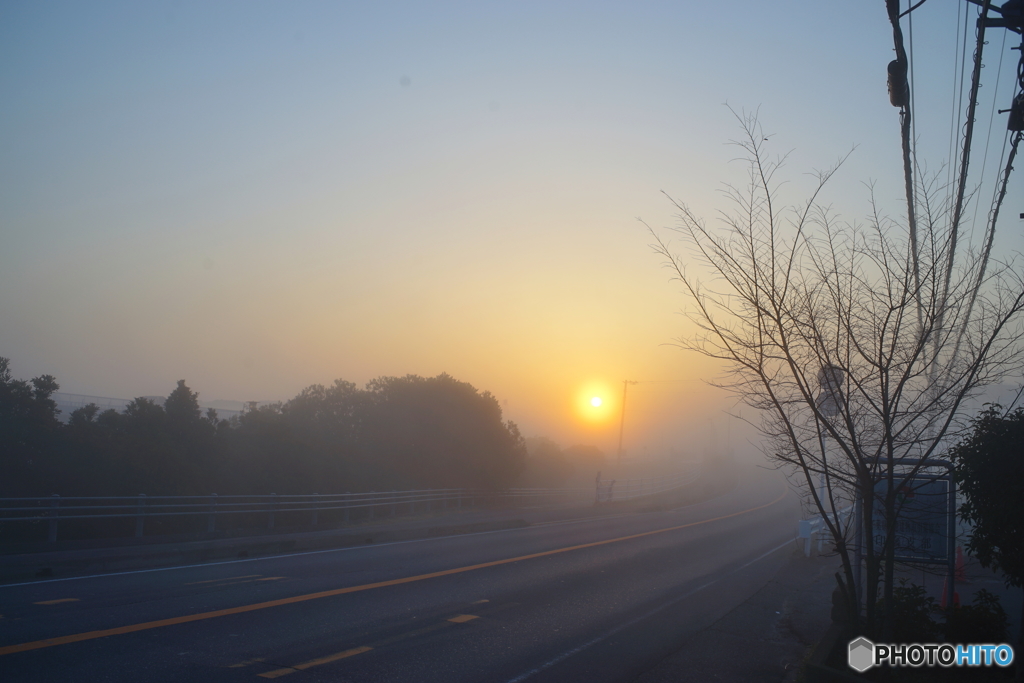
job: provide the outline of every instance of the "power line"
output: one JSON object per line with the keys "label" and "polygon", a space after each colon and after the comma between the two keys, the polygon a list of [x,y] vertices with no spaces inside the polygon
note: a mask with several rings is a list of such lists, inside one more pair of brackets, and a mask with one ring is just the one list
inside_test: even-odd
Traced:
{"label": "power line", "polygon": [[[994,118],[997,108],[1001,72],[1005,50],[1005,46],[1007,34],[1004,32],[1000,50],[999,59],[993,92],[993,99],[988,126],[988,131],[986,135],[986,142],[981,167],[981,176],[978,182],[979,187],[983,186],[985,176],[987,169],[987,159],[993,127]],[[972,218],[972,234],[977,221],[977,215],[980,208],[980,202],[976,202],[974,215]],[[1000,158],[1000,166],[1005,154],[1005,135],[1004,138],[1004,146]],[[997,190],[994,186],[993,195],[993,201],[994,203]]]}
{"label": "power line", "polygon": [[[1015,133],[1012,137],[1010,151],[1000,183],[988,216],[985,242],[978,275],[971,292],[966,314],[963,319],[957,338],[952,357],[955,362],[972,314],[977,295],[983,283],[991,253],[999,212],[1006,193],[1007,186],[1024,127],[1022,116],[1024,105],[1024,41],[1020,47],[1021,55],[1017,70],[1017,76],[1019,92],[1014,96],[1007,128]],[[975,74],[979,72],[980,54],[982,48],[985,28],[989,25],[1013,30],[1021,28],[1013,23],[1021,17],[1003,15],[1003,19],[989,19],[986,14],[990,3],[986,0],[978,24],[979,41],[976,53]],[[972,94],[976,94],[978,84],[976,80],[972,83]],[[965,153],[969,153],[969,140],[965,140]],[[947,271],[946,288],[948,289],[949,271]],[[941,327],[942,308],[941,308],[939,322]],[[963,190],[963,179],[961,179],[961,194]],[[1005,137],[1002,157],[1005,152]],[[994,101],[993,108],[993,116],[996,106]],[[1000,65],[1001,70],[1002,56],[1001,52]],[[944,291],[943,304],[946,300]],[[951,251],[950,260],[954,257]],[[986,158],[988,145],[986,142]],[[1003,44],[1005,48],[1005,33]],[[953,237],[955,247],[955,233]],[[998,76],[996,90],[998,89]]]}
{"label": "power line", "polygon": [[938,327],[941,332],[946,299],[951,279],[957,245],[972,144],[978,92],[980,85],[980,74],[987,17],[991,0],[984,0],[976,30],[977,36],[967,116],[961,156],[956,198],[953,209],[948,257],[938,318]]}
{"label": "power line", "polygon": [[[951,114],[949,142],[947,158],[951,160],[947,167],[946,186],[951,193],[954,186],[953,179],[953,165],[952,161],[961,125],[961,121],[963,93],[963,84],[965,79],[966,53],[968,18],[969,7],[965,2],[963,22],[958,11],[957,20],[956,43],[953,79],[953,103]],[[963,37],[961,41],[961,22],[963,26]],[[951,194],[948,202],[953,202]]]}
{"label": "power line", "polygon": [[[1019,48],[1021,54],[1017,70],[1018,91],[1009,110],[1010,115],[1007,125],[1008,130],[1014,132],[1008,157],[996,195],[988,216],[985,245],[977,279],[972,289],[967,309],[954,349],[953,358],[957,357],[960,345],[969,323],[975,301],[984,279],[994,240],[995,230],[1000,209],[1005,196],[1009,179],[1024,127],[1024,120],[1021,120],[1024,107],[1024,41]],[[1011,29],[1020,28],[1014,25],[1014,21],[1019,22],[1022,17],[1005,15],[1000,19],[988,19],[983,12],[978,22],[980,36],[984,36],[984,29],[989,25]],[[987,10],[987,0],[984,9]],[[1003,44],[1005,48],[1005,33]]]}

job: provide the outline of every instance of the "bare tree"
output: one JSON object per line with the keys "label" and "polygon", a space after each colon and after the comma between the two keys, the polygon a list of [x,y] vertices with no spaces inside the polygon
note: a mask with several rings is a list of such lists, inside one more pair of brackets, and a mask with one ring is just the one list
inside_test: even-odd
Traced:
{"label": "bare tree", "polygon": [[[655,246],[690,297],[689,316],[700,331],[696,337],[678,340],[684,347],[726,362],[728,374],[718,383],[759,412],[765,454],[779,466],[792,468],[806,486],[807,496],[826,521],[843,565],[842,587],[849,614],[871,633],[887,628],[893,596],[894,533],[899,512],[896,492],[922,469],[925,460],[944,451],[948,436],[960,427],[966,402],[982,388],[1020,369],[1024,279],[1013,263],[987,263],[968,248],[951,253],[950,207],[934,200],[940,187],[919,187],[915,230],[880,213],[872,192],[870,217],[864,226],[842,221],[818,197],[841,164],[815,174],[816,186],[802,206],[780,206],[778,173],[785,158],[769,160],[764,146],[766,138],[755,115],[735,113],[744,133],[736,143],[749,164],[749,183],[725,189],[731,209],[720,214],[722,228],[712,229],[684,204],[673,200],[680,222],[673,230],[685,236],[692,257],[713,275],[702,283],[659,231],[651,230]],[[877,503],[883,508],[884,529],[873,529],[872,503],[861,506],[863,539],[884,533],[885,544],[863,543],[865,582],[863,595],[856,595],[853,520],[840,514],[856,500],[874,501],[877,481],[886,483]],[[880,615],[875,608],[880,586],[885,605]],[[951,262],[954,278],[945,278]]]}

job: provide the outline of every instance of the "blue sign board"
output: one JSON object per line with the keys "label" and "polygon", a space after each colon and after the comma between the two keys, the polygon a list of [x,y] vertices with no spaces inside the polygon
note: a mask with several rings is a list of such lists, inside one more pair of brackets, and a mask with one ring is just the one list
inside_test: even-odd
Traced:
{"label": "blue sign board", "polygon": [[[926,478],[915,478],[900,486],[896,494],[895,558],[901,560],[945,562],[948,558],[949,481],[944,479]],[[885,541],[886,531],[884,515],[884,502],[888,483],[884,480],[876,483],[873,510],[873,538],[875,551],[880,553]]]}

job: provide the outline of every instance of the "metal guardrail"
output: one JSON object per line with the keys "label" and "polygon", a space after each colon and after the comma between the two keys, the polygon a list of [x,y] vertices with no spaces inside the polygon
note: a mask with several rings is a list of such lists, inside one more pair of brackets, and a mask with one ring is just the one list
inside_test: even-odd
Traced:
{"label": "metal guardrail", "polygon": [[132,497],[63,497],[56,495],[46,498],[0,498],[0,522],[48,522],[48,540],[55,543],[59,520],[135,519],[135,538],[143,537],[146,518],[189,517],[207,517],[207,532],[215,532],[218,518],[228,515],[266,515],[267,530],[275,529],[276,516],[282,513],[309,513],[311,527],[318,526],[320,512],[343,510],[343,522],[347,525],[358,510],[367,520],[383,515],[412,514],[450,508],[476,507],[483,504],[520,506],[527,501],[560,502],[573,499],[588,500],[590,488],[573,489],[512,489],[496,492],[476,491],[464,489],[443,489],[334,494],[266,495],[149,496],[142,494]]}
{"label": "metal guardrail", "polygon": [[[48,541],[56,542],[59,521],[67,520],[135,519],[135,538],[144,537],[146,518],[206,517],[208,534],[216,531],[218,519],[228,515],[265,515],[267,530],[275,529],[276,516],[282,513],[308,513],[310,526],[317,527],[320,513],[338,510],[342,511],[342,523],[349,524],[353,514],[361,514],[364,519],[432,511],[484,507],[521,507],[592,501],[595,489],[591,487],[563,488],[515,488],[498,491],[486,491],[457,488],[332,494],[270,495],[237,495],[171,496],[68,497],[0,498],[0,522],[44,522],[48,524]],[[690,472],[665,478],[625,480],[607,490],[607,497],[602,497],[603,482],[598,481],[596,502],[627,500],[677,488],[695,479],[700,472]]]}
{"label": "metal guardrail", "polygon": [[695,481],[700,475],[700,467],[693,467],[688,471],[667,477],[604,481],[598,480],[596,484],[596,491],[595,502],[602,503],[630,500],[645,496],[653,495],[678,488]]}
{"label": "metal guardrail", "polygon": [[[804,539],[804,546],[805,556],[809,557],[810,553],[810,545],[814,534],[819,534],[817,551],[820,553],[822,549],[823,536],[820,532],[826,528],[824,517],[820,515],[807,520],[800,520],[798,524],[798,538]],[[841,523],[849,516],[853,509],[853,506],[848,506],[838,512],[838,517]]]}

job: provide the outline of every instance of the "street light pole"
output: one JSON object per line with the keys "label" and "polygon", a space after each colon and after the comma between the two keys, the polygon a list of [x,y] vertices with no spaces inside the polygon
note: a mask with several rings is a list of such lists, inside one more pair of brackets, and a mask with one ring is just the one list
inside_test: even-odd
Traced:
{"label": "street light pole", "polygon": [[637,384],[637,381],[623,380],[623,394],[621,406],[620,429],[618,448],[618,460],[620,465],[623,457],[623,445],[624,423],[625,409],[627,393],[627,388],[629,384]]}

